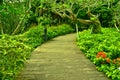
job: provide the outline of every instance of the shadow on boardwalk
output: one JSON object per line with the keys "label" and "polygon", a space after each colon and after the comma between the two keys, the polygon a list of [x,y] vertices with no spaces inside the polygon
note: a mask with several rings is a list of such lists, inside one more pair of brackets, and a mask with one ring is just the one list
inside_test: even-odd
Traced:
{"label": "shadow on boardwalk", "polygon": [[96,71],[95,65],[86,58],[77,47],[75,43],[75,34],[66,34],[68,35],[61,36],[53,39],[45,43],[34,50],[31,56],[30,60],[28,60],[26,66],[22,72],[20,76],[18,76],[17,80],[110,80],[102,73],[97,70]]}

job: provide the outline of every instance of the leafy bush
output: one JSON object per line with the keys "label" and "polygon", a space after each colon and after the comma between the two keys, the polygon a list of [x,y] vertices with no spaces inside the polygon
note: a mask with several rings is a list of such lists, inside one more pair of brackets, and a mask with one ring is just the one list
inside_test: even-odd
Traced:
{"label": "leafy bush", "polygon": [[[13,80],[14,78],[19,72],[23,67],[26,60],[27,59],[29,58],[30,54],[34,48],[35,48],[44,42],[45,42],[44,39],[44,33],[43,28],[45,27],[41,26],[36,26],[38,27],[34,27],[30,29],[28,30],[30,31],[28,31],[23,34],[11,36],[6,34],[0,36],[0,80]],[[50,39],[59,35],[61,35],[75,31],[69,26],[64,24],[64,25],[48,27],[48,34],[47,32],[48,39]]]}
{"label": "leafy bush", "polygon": [[71,32],[74,32],[74,28],[73,30],[69,25],[63,24],[64,25],[60,25],[55,27],[48,27],[48,35],[47,33],[48,39],[50,39],[59,35],[63,35]]}
{"label": "leafy bush", "polygon": [[33,27],[30,29],[28,30],[30,31],[25,32],[23,35],[23,37],[28,39],[28,41],[23,42],[26,43],[26,44],[32,46],[30,47],[35,48],[39,45],[44,42],[43,37],[44,31],[43,30],[43,26],[36,26],[38,27]]}
{"label": "leafy bush", "polygon": [[[113,15],[113,10],[111,8],[107,8],[109,7],[102,5],[104,6],[100,6],[92,11],[94,14],[100,14],[99,18],[102,26],[105,27],[111,27],[112,23]],[[109,17],[110,16],[112,17]]]}
{"label": "leafy bush", "polygon": [[[104,33],[98,34],[92,34],[91,35],[90,30],[84,30],[84,31],[79,33],[79,36],[77,40],[77,43],[79,47],[90,60],[97,66],[98,70],[105,72],[106,76],[107,74],[109,78],[110,77],[114,80],[120,80],[120,59],[119,61],[120,55],[120,40],[119,42],[120,37],[120,33],[115,30],[116,29],[110,28],[103,28],[102,31]],[[98,56],[99,54],[99,58]]]}
{"label": "leafy bush", "polygon": [[24,63],[26,59],[26,58],[30,52],[31,50],[31,48],[23,43],[19,41],[17,41],[17,37],[13,37],[8,35],[2,35],[0,39],[0,80],[12,80],[13,78],[18,72],[21,68],[21,66],[22,68]]}
{"label": "leafy bush", "polygon": [[[26,42],[25,43],[29,45],[31,45],[31,47],[36,48],[36,47],[44,42],[44,26],[39,25],[39,26],[31,28],[28,32],[24,33],[23,36],[29,40]],[[63,35],[71,32],[74,32],[74,28],[73,30],[69,25],[63,24],[64,25],[55,26],[47,27],[47,34],[48,40],[55,37],[59,35]]]}

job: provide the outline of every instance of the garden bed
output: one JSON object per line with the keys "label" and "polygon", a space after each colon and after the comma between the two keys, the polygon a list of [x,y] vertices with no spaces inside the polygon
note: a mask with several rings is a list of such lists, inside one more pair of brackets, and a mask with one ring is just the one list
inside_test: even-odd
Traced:
{"label": "garden bed", "polygon": [[116,29],[112,28],[102,28],[102,33],[100,34],[91,34],[91,31],[89,30],[85,30],[81,32],[79,32],[79,37],[77,39],[77,44],[80,49],[81,50],[82,50],[85,55],[96,65],[97,69],[103,72],[109,77],[113,80],[120,80],[120,34]]}

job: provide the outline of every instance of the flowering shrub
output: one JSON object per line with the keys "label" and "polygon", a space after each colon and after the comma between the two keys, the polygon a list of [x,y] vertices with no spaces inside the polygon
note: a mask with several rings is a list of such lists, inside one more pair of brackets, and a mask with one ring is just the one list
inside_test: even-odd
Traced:
{"label": "flowering shrub", "polygon": [[119,66],[120,66],[120,58],[117,58],[113,60],[113,63]]}
{"label": "flowering shrub", "polygon": [[106,61],[108,63],[110,63],[111,59],[110,61],[110,58],[107,58]]}
{"label": "flowering shrub", "polygon": [[98,52],[98,54],[97,54],[95,59],[94,60],[94,64],[99,65],[104,64],[108,63],[106,64],[110,63],[111,59],[107,57],[106,53],[104,52]]}
{"label": "flowering shrub", "polygon": [[91,31],[89,30],[85,30],[79,33],[79,38],[78,36],[77,42],[78,46],[85,55],[96,65],[97,69],[103,72],[109,77],[113,80],[120,80],[120,33],[115,30],[117,29],[111,28],[102,28],[102,32],[104,33],[98,34],[91,34]]}
{"label": "flowering shrub", "polygon": [[97,56],[95,57],[97,58],[101,57],[102,58],[106,58],[107,55],[103,52],[98,52]]}

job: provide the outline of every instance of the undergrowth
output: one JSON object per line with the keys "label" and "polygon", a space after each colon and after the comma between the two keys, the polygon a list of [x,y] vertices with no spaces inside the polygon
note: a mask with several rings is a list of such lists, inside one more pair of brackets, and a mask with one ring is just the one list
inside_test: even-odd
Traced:
{"label": "undergrowth", "polygon": [[113,80],[120,80],[120,33],[118,32],[113,28],[102,28],[102,33],[100,34],[92,34],[91,35],[90,30],[85,30],[81,32],[79,32],[79,37],[77,39],[77,45],[79,46],[80,50],[82,50],[87,57],[95,64],[98,70],[102,71],[109,77]]}

